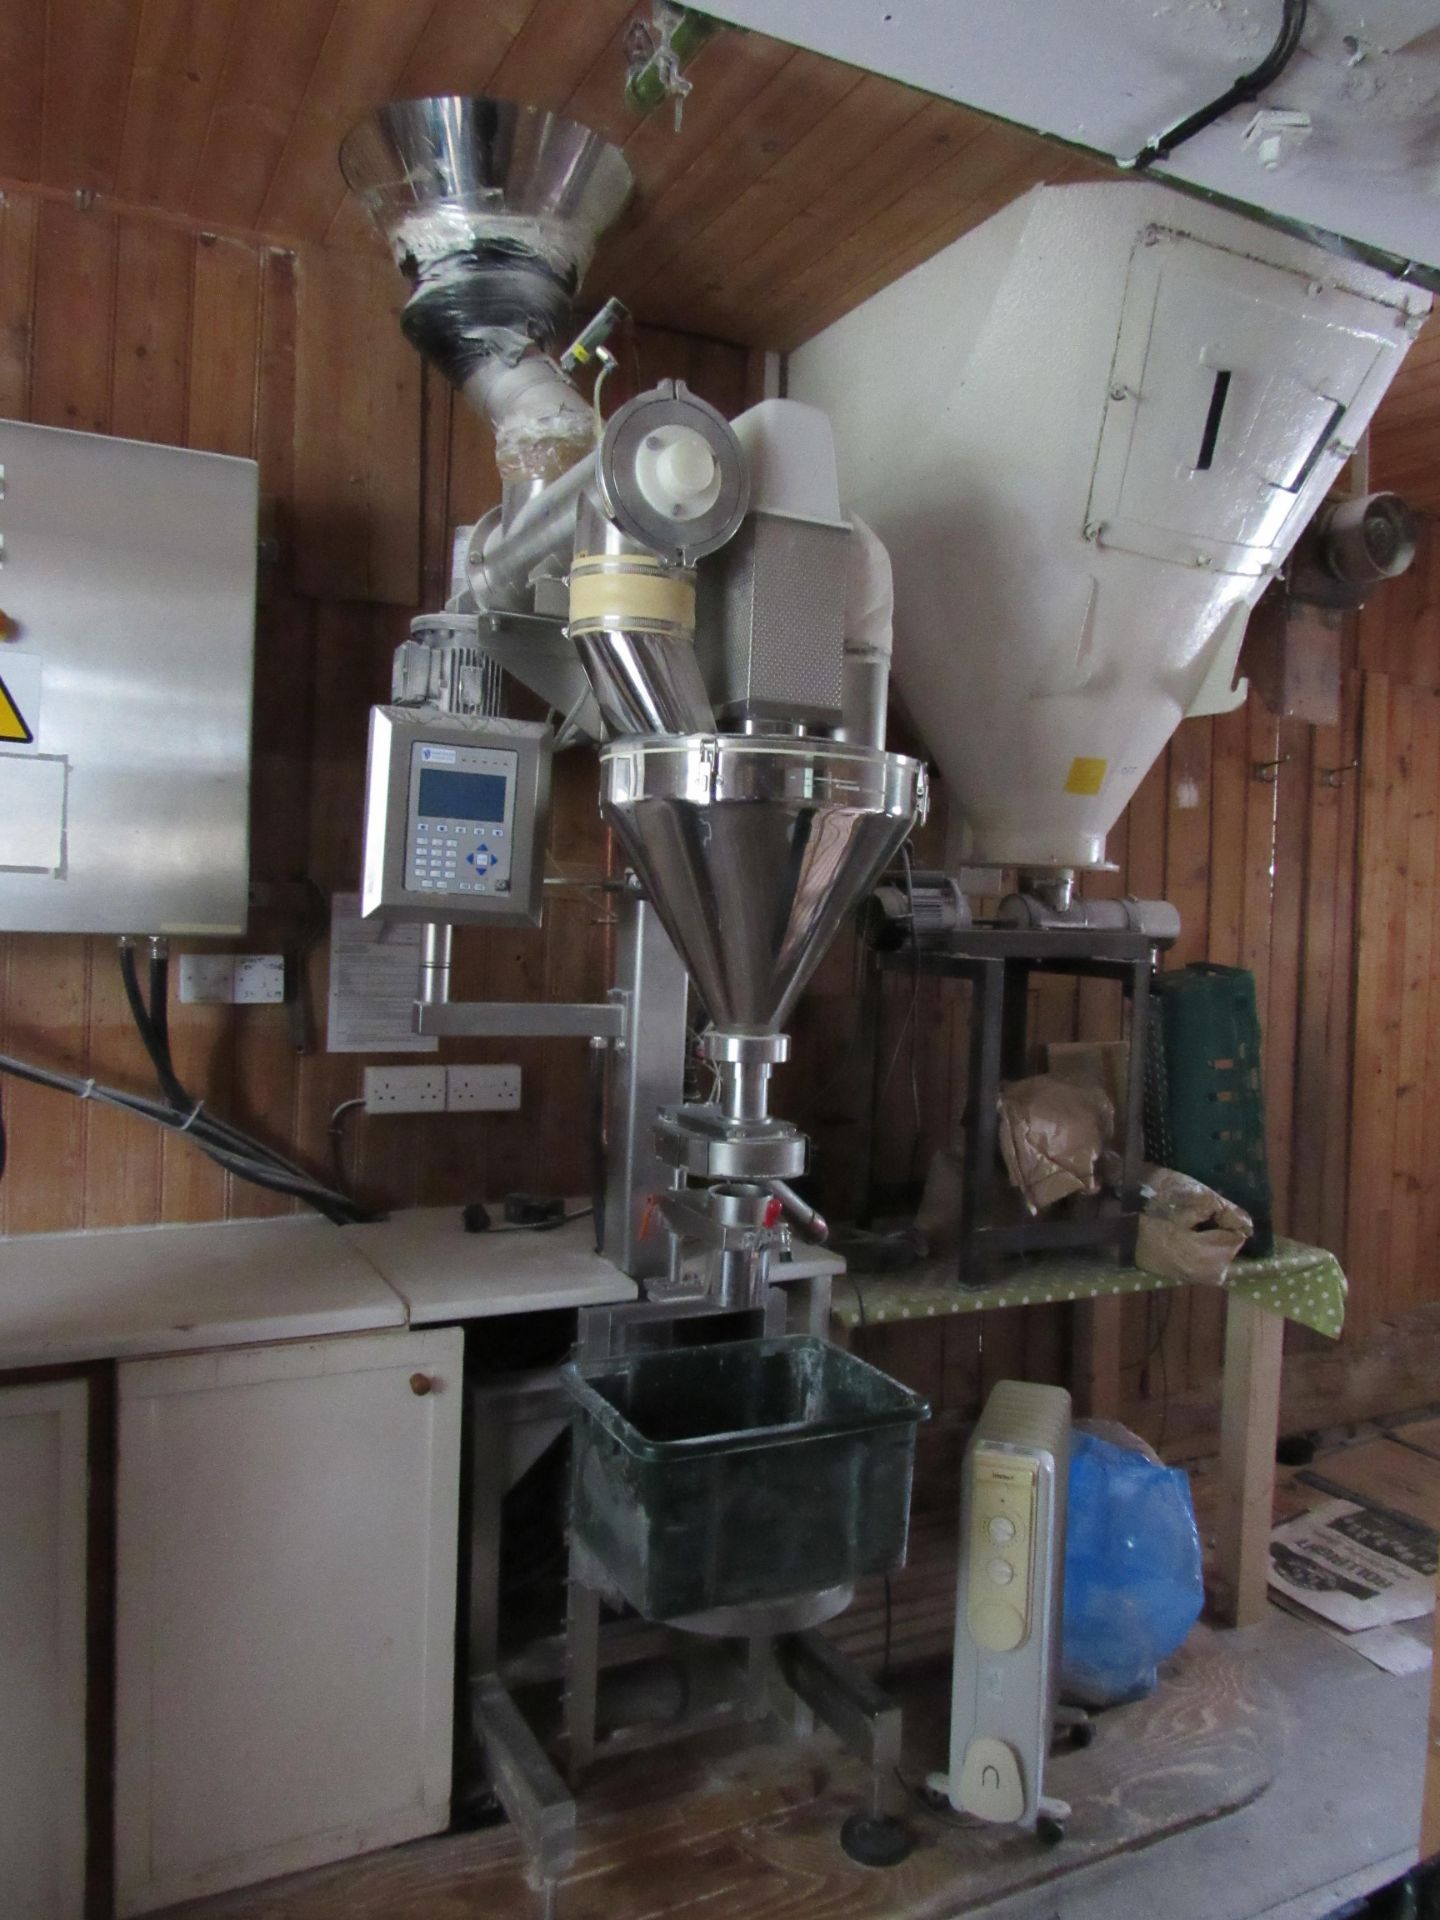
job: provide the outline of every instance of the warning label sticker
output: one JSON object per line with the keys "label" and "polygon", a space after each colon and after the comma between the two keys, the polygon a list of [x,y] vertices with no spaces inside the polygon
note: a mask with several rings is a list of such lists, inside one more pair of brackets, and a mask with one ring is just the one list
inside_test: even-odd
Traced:
{"label": "warning label sticker", "polygon": [[5,683],[4,679],[0,677],[0,741],[24,744],[34,744],[34,733],[21,710],[15,697]]}
{"label": "warning label sticker", "polygon": [[33,657],[18,656],[13,658],[0,657],[0,748],[33,748],[38,743],[41,681],[41,662]]}
{"label": "warning label sticker", "polygon": [[1082,756],[1073,758],[1064,790],[1069,794],[1088,797],[1098,795],[1102,788],[1109,764],[1104,758]]}

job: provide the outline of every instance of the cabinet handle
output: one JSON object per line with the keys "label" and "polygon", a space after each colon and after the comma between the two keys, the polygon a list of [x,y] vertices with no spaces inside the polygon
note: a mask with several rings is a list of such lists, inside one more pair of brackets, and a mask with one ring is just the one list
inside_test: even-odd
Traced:
{"label": "cabinet handle", "polygon": [[436,1383],[432,1377],[422,1372],[416,1372],[410,1376],[409,1384],[412,1391],[416,1396],[426,1396],[434,1390]]}

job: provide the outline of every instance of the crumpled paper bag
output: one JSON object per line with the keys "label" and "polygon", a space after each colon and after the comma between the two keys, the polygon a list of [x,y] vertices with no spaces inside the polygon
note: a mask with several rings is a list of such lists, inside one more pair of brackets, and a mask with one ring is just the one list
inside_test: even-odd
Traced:
{"label": "crumpled paper bag", "polygon": [[1045,1074],[1003,1084],[998,1104],[1000,1149],[1012,1182],[1019,1191],[1032,1215],[1077,1192],[1098,1193],[1097,1162],[1114,1127],[1114,1110],[1104,1091]]}
{"label": "crumpled paper bag", "polygon": [[1147,1167],[1143,1174],[1143,1184],[1153,1191],[1139,1220],[1135,1258],[1138,1268],[1159,1277],[1186,1282],[1223,1284],[1231,1262],[1254,1231],[1250,1215],[1197,1180],[1168,1168]]}

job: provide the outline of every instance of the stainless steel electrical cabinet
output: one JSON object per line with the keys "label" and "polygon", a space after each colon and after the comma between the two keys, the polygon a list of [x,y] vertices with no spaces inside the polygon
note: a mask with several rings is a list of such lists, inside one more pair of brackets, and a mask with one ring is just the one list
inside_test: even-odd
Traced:
{"label": "stainless steel electrical cabinet", "polygon": [[247,905],[249,783],[257,522],[257,469],[253,461],[0,420],[0,931],[227,933],[243,929]]}

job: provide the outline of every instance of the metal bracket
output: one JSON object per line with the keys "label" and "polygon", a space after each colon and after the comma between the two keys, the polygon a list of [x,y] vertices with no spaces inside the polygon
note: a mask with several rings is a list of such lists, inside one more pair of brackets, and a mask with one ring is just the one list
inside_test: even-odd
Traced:
{"label": "metal bracket", "polygon": [[1279,769],[1294,757],[1288,753],[1275,760],[1264,762],[1252,762],[1252,776],[1255,780],[1268,784],[1274,784],[1278,781]]}
{"label": "metal bracket", "polygon": [[621,1054],[625,1051],[631,1023],[631,1010],[632,995],[629,990],[618,987],[611,987],[608,993],[608,999],[611,1005],[620,1011],[621,1025],[618,1033],[609,1038],[615,1054]]}
{"label": "metal bracket", "polygon": [[645,81],[650,80],[662,100],[668,97],[674,101],[674,132],[680,132],[684,104],[694,85],[682,72],[682,56],[674,44],[677,33],[686,23],[691,10],[670,0],[654,0],[651,26],[638,18],[632,22],[626,36],[625,47],[627,62],[627,97],[643,98]]}
{"label": "metal bracket", "polygon": [[1341,788],[1345,775],[1358,771],[1360,764],[1358,759],[1337,767],[1320,769],[1319,784],[1329,788]]}
{"label": "metal bracket", "polygon": [[622,1003],[476,1002],[417,1003],[414,1008],[414,1032],[427,1036],[502,1038],[601,1038],[623,1044],[627,1026],[626,1006]]}

